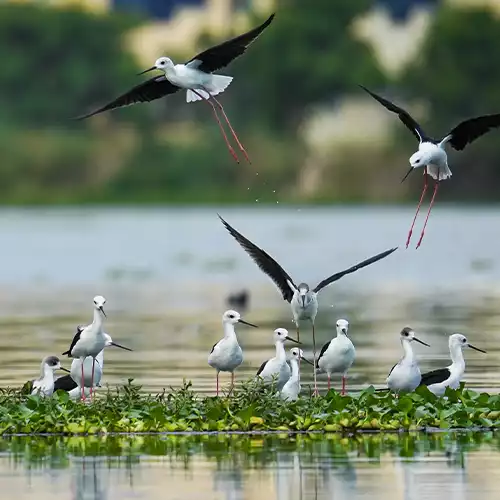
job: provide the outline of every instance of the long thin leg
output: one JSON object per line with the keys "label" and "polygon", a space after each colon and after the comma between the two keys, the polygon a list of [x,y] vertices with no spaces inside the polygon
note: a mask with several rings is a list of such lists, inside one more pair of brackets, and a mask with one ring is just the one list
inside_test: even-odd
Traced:
{"label": "long thin leg", "polygon": [[[314,321],[312,321],[312,325],[313,343],[313,351],[314,369],[316,366],[316,353],[315,334],[315,330]],[[317,387],[317,378],[316,369],[313,370],[314,378],[314,395],[318,397],[319,393]]]}
{"label": "long thin leg", "polygon": [[236,154],[234,149],[229,142],[228,138],[220,120],[218,116],[216,108],[214,104],[210,100],[203,97],[200,93],[195,90],[191,89],[191,91],[197,95],[205,102],[211,106],[215,117],[220,129],[229,151],[237,163],[239,163],[239,160]]}
{"label": "long thin leg", "polygon": [[328,391],[330,391],[331,387],[331,376],[332,375],[328,374]]}
{"label": "long thin leg", "polygon": [[342,390],[341,395],[345,395],[345,388],[346,380],[344,375],[342,375]]}
{"label": "long thin leg", "polygon": [[439,185],[439,180],[437,180],[435,184],[434,192],[432,197],[430,203],[428,211],[423,228],[421,233],[420,238],[416,246],[417,250],[421,244],[425,231],[428,220],[436,197]]}
{"label": "long thin leg", "polygon": [[424,171],[424,186],[421,195],[413,221],[410,230],[408,234],[406,245],[406,249],[409,246],[414,226],[418,214],[422,203],[426,192],[428,187],[428,183],[427,168],[425,168]]}
{"label": "long thin leg", "polygon": [[232,126],[227,116],[221,103],[213,96],[209,93],[208,93],[212,100],[214,100],[217,105],[222,113],[225,120],[240,150],[243,154],[247,162],[251,164],[251,162],[247,153],[247,152],[239,140],[239,139]]}
{"label": "long thin leg", "polygon": [[301,342],[300,341],[300,331],[298,321],[297,321],[296,325],[296,329],[297,341]]}
{"label": "long thin leg", "polygon": [[84,391],[85,386],[84,379],[84,359],[81,359],[81,382],[82,392],[81,399],[84,400],[86,399],[85,394],[85,389]]}
{"label": "long thin leg", "polygon": [[93,395],[94,379],[95,360],[95,358],[91,358],[93,359],[92,370],[92,374],[90,392],[90,396],[91,400],[93,399]]}
{"label": "long thin leg", "polygon": [[231,379],[231,385],[229,395],[231,395],[234,387],[235,381],[235,376],[234,372],[232,372]]}
{"label": "long thin leg", "polygon": [[216,380],[216,394],[218,397],[219,393],[219,371],[217,371]]}

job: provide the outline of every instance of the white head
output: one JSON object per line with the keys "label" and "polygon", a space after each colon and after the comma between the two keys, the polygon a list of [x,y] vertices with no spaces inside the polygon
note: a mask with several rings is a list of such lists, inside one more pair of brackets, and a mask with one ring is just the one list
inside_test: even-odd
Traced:
{"label": "white head", "polygon": [[428,347],[430,347],[428,344],[418,339],[415,335],[415,333],[412,328],[408,327],[404,327],[406,328],[403,328],[400,334],[401,340],[403,342],[410,342],[415,341],[419,343]]}
{"label": "white head", "polygon": [[48,356],[42,359],[42,372],[45,367],[45,366],[54,371],[58,370],[62,368],[60,362],[59,358],[55,356]]}
{"label": "white head", "polygon": [[172,68],[174,65],[173,61],[170,58],[166,57],[159,57],[155,62],[154,66],[156,69],[163,70],[170,68]]}
{"label": "white head", "polygon": [[275,342],[280,342],[284,343],[287,340],[300,344],[301,343],[292,338],[288,336],[288,330],[287,330],[283,328],[279,328],[274,331],[274,338]]}
{"label": "white head", "polygon": [[451,350],[458,347],[462,349],[467,348],[471,348],[477,351],[484,353],[486,353],[487,352],[483,350],[478,348],[468,343],[467,339],[464,335],[457,333],[455,334],[450,335],[449,340],[449,346],[450,350]]}
{"label": "white head", "polygon": [[419,150],[412,155],[409,160],[411,167],[414,168],[424,167],[432,163],[433,157],[436,151],[436,146],[430,142],[424,142],[419,145]]}
{"label": "white head", "polygon": [[303,356],[303,352],[301,349],[297,348],[293,348],[291,349],[290,350],[290,358],[298,361],[303,360],[308,363],[312,365],[314,364],[308,360]]}
{"label": "white head", "polygon": [[345,335],[347,336],[349,324],[347,320],[343,319],[338,319],[336,325],[337,335]]}
{"label": "white head", "polygon": [[232,310],[228,310],[223,314],[222,319],[223,324],[227,323],[232,324],[240,323],[257,328],[257,326],[253,324],[247,322],[242,319],[240,314],[236,311]]}
{"label": "white head", "polygon": [[103,307],[106,301],[106,299],[102,296],[99,295],[95,296],[93,301],[94,303],[94,308],[99,311],[105,316],[106,316]]}
{"label": "white head", "polygon": [[112,340],[111,336],[105,333],[104,332],[105,342],[105,347],[109,347],[112,346],[120,348],[128,351],[132,351],[132,349],[128,348],[116,343]]}

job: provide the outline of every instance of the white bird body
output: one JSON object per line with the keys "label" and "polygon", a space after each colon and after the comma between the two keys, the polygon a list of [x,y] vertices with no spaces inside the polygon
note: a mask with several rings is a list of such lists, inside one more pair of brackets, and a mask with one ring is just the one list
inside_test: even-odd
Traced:
{"label": "white bird body", "polygon": [[449,347],[452,364],[445,368],[432,371],[422,375],[421,385],[426,385],[430,391],[439,397],[443,396],[447,387],[458,390],[465,371],[465,362],[463,354],[463,349],[468,347],[483,353],[486,352],[473,346],[467,342],[467,338],[460,334],[454,334],[449,336]]}
{"label": "white bird body", "polygon": [[288,331],[283,328],[279,328],[274,331],[274,335],[276,352],[276,356],[264,362],[258,370],[256,377],[262,379],[265,384],[270,384],[275,380],[278,391],[281,391],[284,386],[291,376],[291,369],[287,362],[284,346],[284,341],[289,340],[298,343],[298,342],[288,336]]}
{"label": "white bird body", "polygon": [[417,168],[424,167],[429,175],[434,179],[440,181],[451,177],[452,173],[448,166],[447,155],[445,148],[445,144],[449,139],[449,135],[438,144],[426,141],[421,141],[417,152],[410,157],[410,163],[413,168]]}
{"label": "white bird body", "polygon": [[405,327],[401,333],[401,342],[404,352],[403,358],[393,367],[388,376],[386,381],[389,388],[397,393],[402,392],[412,392],[417,388],[421,381],[421,374],[416,357],[411,346],[411,341],[416,341],[424,345],[429,346],[415,337],[414,332],[411,328]]}
{"label": "white bird body", "polygon": [[242,323],[253,327],[257,326],[243,320],[238,312],[232,310],[228,310],[223,314],[222,319],[224,333],[224,337],[213,346],[208,358],[208,363],[211,367],[215,368],[217,372],[216,377],[216,393],[218,396],[219,390],[219,371],[232,373],[231,391],[234,385],[234,372],[237,367],[240,366],[243,360],[243,353],[237,338],[234,325],[237,323]]}
{"label": "white bird body", "polygon": [[55,380],[54,375],[55,370],[62,369],[58,358],[54,356],[48,356],[43,359],[41,365],[40,378],[33,380],[31,395],[37,394],[41,396],[51,396],[54,391],[54,384]]}
{"label": "white bird body", "polygon": [[342,375],[343,387],[342,392],[345,393],[345,380],[347,372],[352,365],[355,359],[355,349],[353,344],[347,335],[348,328],[349,324],[347,320],[339,319],[336,324],[337,336],[323,346],[317,362],[317,368],[320,373],[322,372],[328,374],[328,389],[330,389],[330,379],[332,374],[339,373]]}
{"label": "white bird body", "polygon": [[[82,385],[83,385],[87,388],[91,388],[92,378],[92,370],[93,358],[88,355],[83,362],[84,384],[82,384],[81,377],[82,379],[82,360],[79,358],[73,360],[72,363],[70,373],[71,377],[81,390]],[[94,368],[94,386],[100,386],[103,372],[104,356],[104,348],[95,358],[96,362]]]}
{"label": "white bird body", "polygon": [[291,356],[289,360],[291,367],[291,375],[281,390],[280,394],[281,398],[287,401],[295,401],[298,397],[301,391],[300,378],[300,369],[299,360],[301,359],[305,361],[310,364],[314,364],[309,361],[303,357],[303,351],[298,348],[293,348],[290,350]]}
{"label": "white bird body", "polygon": [[299,320],[309,320],[314,323],[318,310],[318,306],[317,293],[311,290],[304,288],[295,289],[290,303],[295,324],[299,328]]}

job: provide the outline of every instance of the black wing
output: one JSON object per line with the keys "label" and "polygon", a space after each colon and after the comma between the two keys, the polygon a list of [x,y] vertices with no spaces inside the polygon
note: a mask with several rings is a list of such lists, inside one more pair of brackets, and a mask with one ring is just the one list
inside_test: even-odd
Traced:
{"label": "black wing", "polygon": [[438,369],[422,374],[420,385],[430,386],[430,385],[443,382],[450,377],[450,371],[447,367],[443,369]]}
{"label": "black wing", "polygon": [[54,385],[54,391],[58,390],[62,390],[68,392],[76,388],[77,387],[77,383],[72,379],[70,375],[65,375],[55,380]]}
{"label": "black wing", "polygon": [[72,357],[71,354],[72,351],[74,347],[80,338],[81,332],[82,332],[84,328],[79,326],[77,327],[77,331],[68,350],[62,353],[62,355],[67,355],[68,357]]}
{"label": "black wing", "polygon": [[207,73],[211,73],[226,66],[235,59],[243,54],[251,43],[270,25],[273,20],[275,14],[272,14],[264,23],[248,32],[226,41],[216,46],[210,48],[198,54],[185,64]]}
{"label": "black wing", "polygon": [[399,362],[397,363],[393,366],[388,374],[388,378],[389,377],[394,369],[399,363]]}
{"label": "black wing", "polygon": [[100,113],[114,109],[139,103],[152,101],[176,92],[181,88],[174,85],[167,80],[164,75],[160,75],[141,83],[117,98],[110,103],[92,112],[77,118],[79,120],[87,118]]}
{"label": "black wing", "polygon": [[332,341],[328,341],[328,342],[324,344],[322,348],[318,358],[317,359],[316,364],[316,368],[319,368],[319,361],[328,348],[331,342]]}
{"label": "black wing", "polygon": [[396,246],[395,248],[385,251],[357,264],[354,266],[343,271],[337,273],[327,278],[319,283],[314,290],[315,293],[319,292],[323,288],[336,281],[343,277],[344,275],[352,273],[358,270],[374,263],[388,256],[398,249]]}
{"label": "black wing", "polygon": [[267,360],[263,362],[259,368],[256,374],[256,376],[259,376],[262,372],[268,361],[269,360]]}
{"label": "black wing", "polygon": [[488,132],[492,129],[500,126],[500,114],[493,115],[488,115],[470,119],[463,122],[456,126],[448,135],[452,137],[448,142],[454,149],[459,151],[464,149],[467,144],[471,143],[475,140]]}
{"label": "black wing", "polygon": [[220,219],[228,231],[249,255],[264,273],[268,275],[279,288],[285,301],[291,302],[293,296],[293,292],[287,283],[287,280],[291,282],[296,289],[296,286],[292,279],[280,265],[267,253],[255,245],[233,228],[219,215]]}
{"label": "black wing", "polygon": [[217,345],[219,341],[215,343],[212,348],[210,352],[210,355],[214,350],[215,346]]}
{"label": "black wing", "polygon": [[405,125],[415,136],[420,142],[424,141],[429,139],[425,134],[420,125],[411,116],[408,112],[391,102],[372,92],[363,86],[361,85],[359,86],[369,94],[387,109],[397,114],[399,118]]}

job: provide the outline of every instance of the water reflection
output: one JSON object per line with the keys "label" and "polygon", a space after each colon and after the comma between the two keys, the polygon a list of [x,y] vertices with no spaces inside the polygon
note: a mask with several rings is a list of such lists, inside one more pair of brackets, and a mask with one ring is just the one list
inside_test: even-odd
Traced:
{"label": "water reflection", "polygon": [[0,475],[7,491],[18,500],[35,498],[39,500],[66,498],[69,490],[73,499],[120,500],[127,498],[195,499],[258,500],[264,498],[271,500],[321,500],[325,499],[347,500],[367,498],[378,500],[441,500],[444,493],[454,500],[482,497],[486,500],[493,500],[500,485],[500,479],[492,472],[500,466],[500,434],[488,433],[386,434],[354,436],[329,435],[201,436],[140,436],[8,438],[0,441]]}

